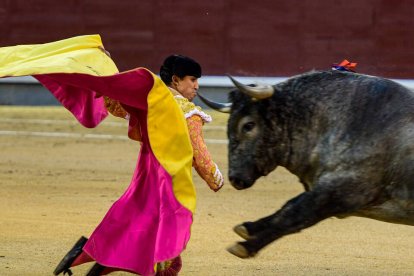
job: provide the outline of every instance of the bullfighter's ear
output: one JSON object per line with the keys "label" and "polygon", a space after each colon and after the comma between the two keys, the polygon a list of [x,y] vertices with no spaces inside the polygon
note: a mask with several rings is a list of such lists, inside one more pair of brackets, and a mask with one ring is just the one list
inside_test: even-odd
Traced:
{"label": "bullfighter's ear", "polygon": [[266,85],[248,86],[241,83],[234,79],[232,76],[228,75],[228,76],[233,83],[240,91],[254,99],[260,100],[265,99],[271,97],[274,93],[274,87],[270,85]]}
{"label": "bullfighter's ear", "polygon": [[225,113],[230,113],[232,103],[222,103],[214,102],[206,98],[199,93],[197,93],[197,94],[204,103],[208,106],[220,112]]}

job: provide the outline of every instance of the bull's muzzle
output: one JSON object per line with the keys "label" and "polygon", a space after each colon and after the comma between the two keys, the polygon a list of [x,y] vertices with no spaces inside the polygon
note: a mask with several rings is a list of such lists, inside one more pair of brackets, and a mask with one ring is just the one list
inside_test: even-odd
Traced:
{"label": "bull's muzzle", "polygon": [[247,181],[238,177],[230,175],[229,176],[229,180],[231,184],[235,189],[240,190],[248,188],[252,186],[254,182],[255,181]]}

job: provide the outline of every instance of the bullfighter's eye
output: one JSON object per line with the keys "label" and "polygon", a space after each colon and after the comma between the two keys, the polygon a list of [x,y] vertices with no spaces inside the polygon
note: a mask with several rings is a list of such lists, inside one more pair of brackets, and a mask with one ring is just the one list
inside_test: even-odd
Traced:
{"label": "bullfighter's eye", "polygon": [[242,129],[243,133],[246,133],[250,131],[255,127],[255,123],[253,122],[248,122],[244,124]]}

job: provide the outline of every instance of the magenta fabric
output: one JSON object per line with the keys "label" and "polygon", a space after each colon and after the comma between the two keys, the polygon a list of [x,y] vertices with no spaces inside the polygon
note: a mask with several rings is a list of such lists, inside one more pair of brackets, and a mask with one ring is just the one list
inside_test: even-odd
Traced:
{"label": "magenta fabric", "polygon": [[133,272],[142,275],[151,275],[155,274],[154,265],[158,262],[168,260],[180,255],[189,240],[192,221],[192,213],[178,202],[174,195],[171,176],[160,164],[151,150],[147,130],[147,97],[152,88],[154,80],[152,75],[145,69],[137,69],[111,76],[95,76],[80,74],[67,74],[61,73],[34,76],[55,95],[55,96],[84,126],[95,127],[106,115],[102,99],[95,95],[105,95],[120,101],[131,117],[130,121],[134,127],[139,126],[142,137],[142,142],[138,161],[130,184],[126,191],[112,206],[90,237],[84,249],[89,256],[101,264],[111,268]]}
{"label": "magenta fabric", "polygon": [[34,77],[47,88],[64,107],[69,110],[82,125],[89,128],[96,127],[108,114],[104,106],[104,99],[99,95],[105,95],[122,103],[140,109],[147,109],[146,97],[153,85],[153,78],[150,72],[142,68],[136,68],[136,69],[110,76],[98,76],[76,73],[59,73],[36,75]]}
{"label": "magenta fabric", "polygon": [[180,254],[190,238],[188,231],[192,223],[192,215],[190,211],[182,206],[175,198],[172,189],[172,180],[168,173],[162,168],[149,148],[148,143],[144,143],[141,149],[139,160],[130,185],[118,201],[113,204],[101,223],[95,230],[84,247],[84,251],[100,264],[133,272],[143,275],[154,275],[154,263],[174,258]]}
{"label": "magenta fabric", "polygon": [[38,79],[55,97],[65,108],[69,110],[82,125],[88,128],[94,128],[103,120],[107,117],[108,113],[104,106],[104,101],[102,97],[96,98],[96,93],[93,91],[87,91],[79,90],[78,87],[66,85],[60,83],[47,75],[33,76]]}

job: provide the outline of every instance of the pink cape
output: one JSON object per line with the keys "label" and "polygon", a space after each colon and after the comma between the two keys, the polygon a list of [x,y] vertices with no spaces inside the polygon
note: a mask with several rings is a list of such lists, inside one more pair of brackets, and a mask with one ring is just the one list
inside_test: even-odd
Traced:
{"label": "pink cape", "polygon": [[115,100],[119,100],[131,116],[130,125],[135,126],[138,122],[142,137],[142,143],[138,160],[130,185],[123,195],[114,203],[102,221],[90,237],[84,248],[85,252],[94,260],[107,267],[128,271],[143,275],[153,275],[156,263],[176,257],[183,251],[190,237],[190,230],[192,222],[192,212],[177,201],[173,188],[171,175],[162,167],[151,149],[147,128],[147,115],[149,107],[147,101],[147,97],[154,85],[154,76],[148,71],[142,68],[110,76],[95,76],[75,73],[71,74],[67,73],[44,74],[35,76],[78,120],[81,124],[87,127],[95,127],[106,117],[107,113],[103,104],[102,98],[96,98],[96,93],[107,96]]}

